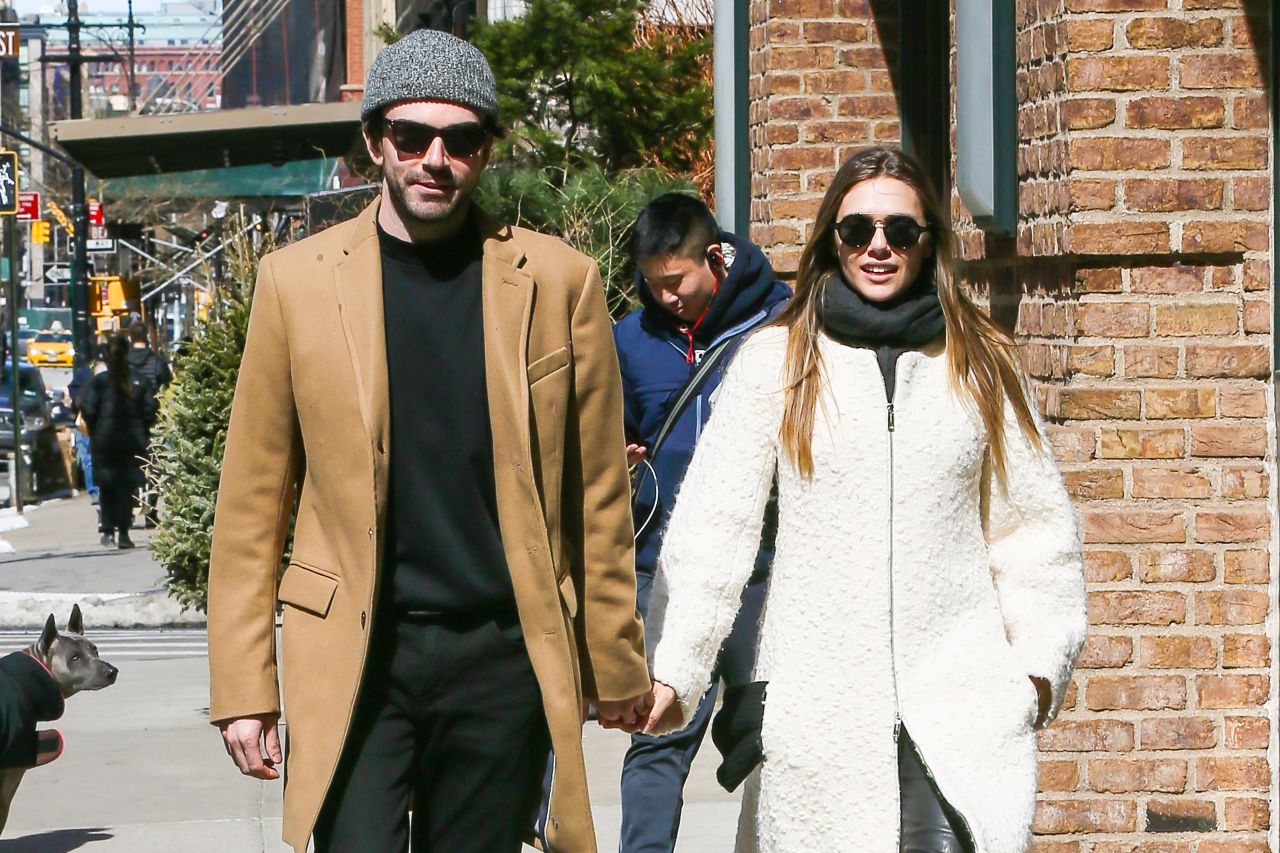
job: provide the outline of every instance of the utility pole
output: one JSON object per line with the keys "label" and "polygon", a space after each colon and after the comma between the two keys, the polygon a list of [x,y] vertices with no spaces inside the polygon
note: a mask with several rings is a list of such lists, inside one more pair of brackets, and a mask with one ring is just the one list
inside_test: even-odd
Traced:
{"label": "utility pole", "polygon": [[135,37],[135,21],[133,13],[133,0],[128,0],[128,17],[127,21],[128,33],[128,73],[127,77],[129,90],[129,112],[132,116],[136,111],[136,100],[137,96],[136,77]]}
{"label": "utility pole", "polygon": [[78,0],[68,0],[68,54],[67,61],[69,69],[70,103],[71,119],[83,119],[82,88],[82,77],[81,68],[83,61],[80,45],[80,32],[81,24],[78,13]]}

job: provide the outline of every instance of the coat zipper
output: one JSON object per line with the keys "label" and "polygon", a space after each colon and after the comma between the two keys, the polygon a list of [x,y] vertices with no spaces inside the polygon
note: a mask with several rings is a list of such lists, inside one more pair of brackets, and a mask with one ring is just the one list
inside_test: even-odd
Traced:
{"label": "coat zipper", "polygon": [[[891,659],[891,680],[893,689],[895,712],[893,739],[896,748],[900,740],[903,723],[899,701],[897,675],[894,607],[894,460],[895,404],[897,385],[895,381],[894,396],[887,399],[886,413],[889,455],[889,632]],[[976,848],[976,840],[971,827],[964,814],[942,790],[917,743],[912,737],[911,746],[933,786],[955,814],[964,830],[971,850]]]}

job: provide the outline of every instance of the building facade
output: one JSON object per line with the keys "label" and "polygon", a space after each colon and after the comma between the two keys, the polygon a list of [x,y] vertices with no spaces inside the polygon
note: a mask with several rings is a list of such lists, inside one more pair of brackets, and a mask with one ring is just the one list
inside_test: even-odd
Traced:
{"label": "building facade", "polygon": [[908,141],[950,197],[962,278],[1017,337],[1078,513],[1086,559],[1091,630],[1060,720],[1040,735],[1040,799],[1035,822],[1037,853],[1259,853],[1276,850],[1276,450],[1274,366],[1275,223],[1273,5],[1265,0],[1016,0],[1012,45],[1016,90],[1017,225],[1012,235],[977,227],[954,189],[957,112],[953,97],[957,49],[954,4],[847,0],[750,0],[750,124],[753,236],[784,275],[793,273],[823,190],[843,158],[865,144]]}

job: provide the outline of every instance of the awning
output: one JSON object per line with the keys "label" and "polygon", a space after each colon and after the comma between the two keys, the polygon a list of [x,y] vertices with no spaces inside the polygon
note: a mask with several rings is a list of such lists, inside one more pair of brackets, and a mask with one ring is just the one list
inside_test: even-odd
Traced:
{"label": "awning", "polygon": [[51,124],[52,138],[89,171],[100,179],[260,164],[280,165],[291,161],[343,156],[358,140],[360,102],[346,102],[220,110],[187,114],[59,121]]}

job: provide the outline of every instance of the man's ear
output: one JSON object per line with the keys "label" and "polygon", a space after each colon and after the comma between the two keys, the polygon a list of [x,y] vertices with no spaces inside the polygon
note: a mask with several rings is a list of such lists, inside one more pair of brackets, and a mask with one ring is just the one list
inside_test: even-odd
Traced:
{"label": "man's ear", "polygon": [[381,167],[383,164],[383,157],[381,149],[381,131],[375,131],[372,126],[372,122],[364,122],[362,125],[362,133],[369,156],[375,165]]}
{"label": "man's ear", "polygon": [[712,244],[706,249],[705,258],[707,263],[713,274],[719,278],[723,278],[727,272],[725,265],[723,250],[719,244]]}

